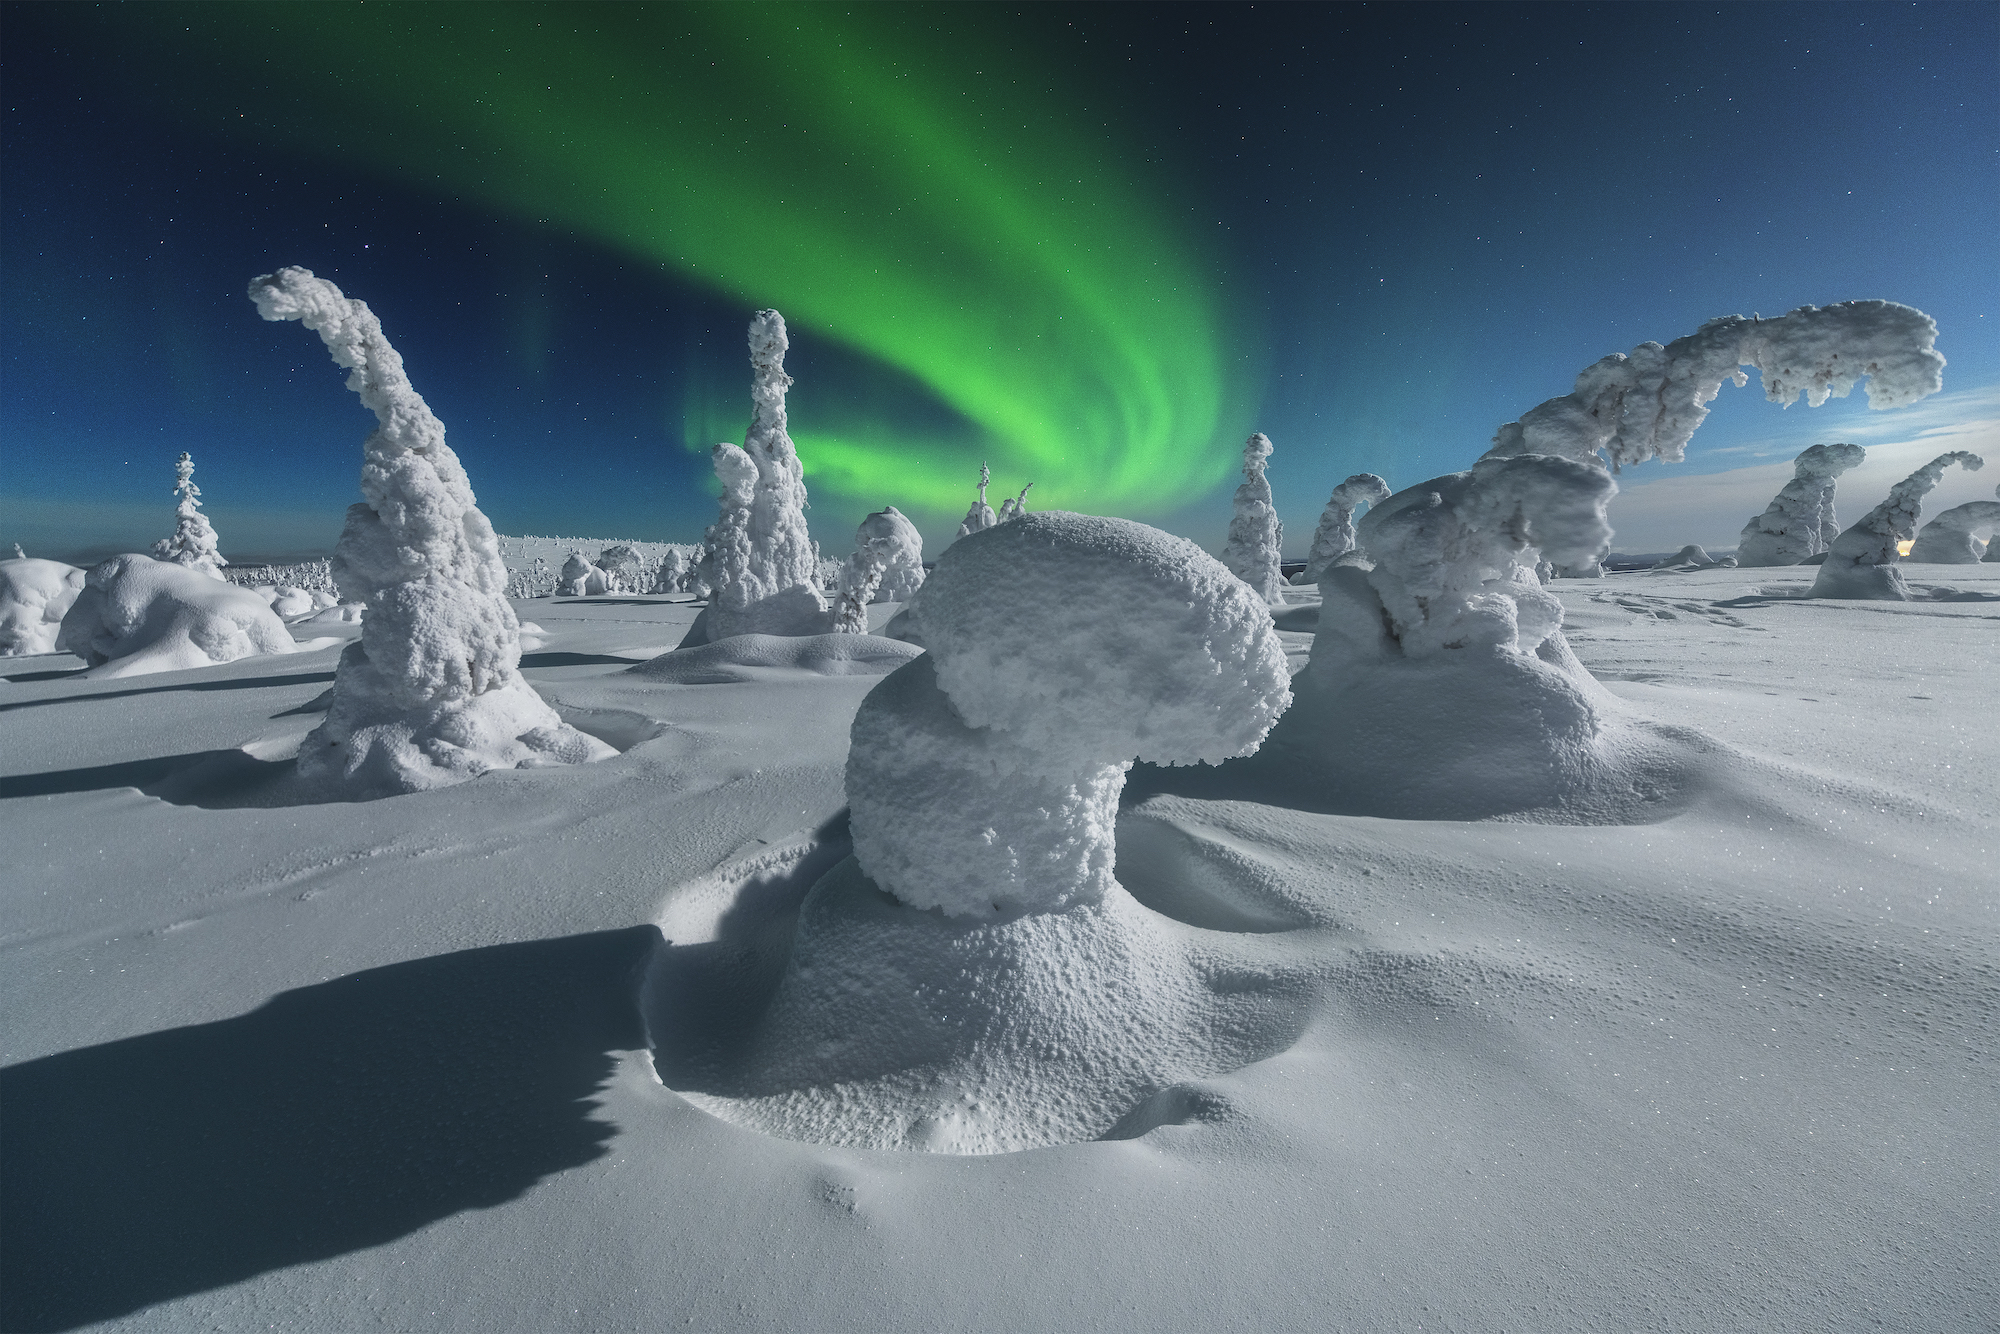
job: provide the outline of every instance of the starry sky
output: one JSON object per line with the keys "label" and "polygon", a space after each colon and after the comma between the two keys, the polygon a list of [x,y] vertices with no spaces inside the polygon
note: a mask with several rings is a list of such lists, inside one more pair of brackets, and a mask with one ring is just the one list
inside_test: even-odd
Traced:
{"label": "starry sky", "polygon": [[[790,415],[824,547],[845,552],[862,514],[895,503],[942,548],[989,461],[997,497],[1034,481],[1031,506],[1127,515],[1219,547],[1246,434],[1264,430],[1288,549],[1302,555],[1328,491],[1351,472],[1375,471],[1398,487],[1471,464],[1498,425],[1557,393],[1598,356],[1690,332],[1708,317],[1883,296],[1937,318],[1947,392],[1902,413],[1869,413],[1862,396],[1787,411],[1727,386],[1684,463],[1630,471],[1612,513],[1624,551],[1732,542],[1810,442],[1853,438],[1891,471],[1946,448],[2000,447],[2000,271],[1990,234],[2000,206],[2000,6],[1988,4],[1257,5],[12,4],[0,11],[0,541],[76,562],[146,545],[172,528],[173,457],[188,449],[226,555],[240,562],[329,552],[372,424],[310,332],[259,320],[243,289],[254,274],[301,264],[371,304],[501,532],[694,541],[715,514],[708,446],[742,438],[750,407],[745,328],[753,310],[775,305],[792,328]],[[1934,504],[1991,495],[1991,483],[1957,474]],[[1843,512],[1858,516],[1873,480],[1842,481]]]}

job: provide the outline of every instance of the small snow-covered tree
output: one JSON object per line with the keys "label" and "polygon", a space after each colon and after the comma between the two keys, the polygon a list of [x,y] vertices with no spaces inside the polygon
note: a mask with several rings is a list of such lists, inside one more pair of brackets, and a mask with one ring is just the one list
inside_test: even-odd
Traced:
{"label": "small snow-covered tree", "polygon": [[1026,495],[1035,483],[1031,482],[1024,486],[1016,497],[1004,497],[997,518],[997,522],[1004,523],[1020,518],[1028,513],[1025,503]]}
{"label": "small snow-covered tree", "polygon": [[581,552],[571,551],[556,581],[556,592],[562,596],[578,597],[602,595],[615,591],[615,581],[613,576],[584,557]]}
{"label": "small snow-covered tree", "polygon": [[1245,479],[1236,491],[1223,564],[1272,605],[1283,604],[1282,555],[1282,526],[1276,513],[1265,469],[1274,446],[1262,432],[1252,434],[1246,442],[1242,467]]}
{"label": "small snow-covered tree", "polygon": [[986,463],[982,462],[977,498],[958,529],[957,537],[964,537],[994,526],[998,521],[996,514],[987,501],[987,490],[990,483],[990,470]]}
{"label": "small snow-covered tree", "polygon": [[665,553],[655,572],[652,582],[648,591],[655,594],[668,594],[682,591],[689,564],[686,553],[677,548],[670,547]]}
{"label": "small snow-covered tree", "polygon": [[616,753],[603,743],[566,725],[519,674],[520,625],[506,598],[508,575],[492,525],[479,509],[463,468],[370,308],[304,268],[290,267],[253,279],[248,294],[266,321],[297,320],[317,333],[378,425],[365,441],[360,483],[363,502],[350,507],[332,561],[342,599],[368,604],[361,637],[342,652],[325,721],[308,736],[299,753],[298,774],[371,797],[459,783],[489,769],[595,760]]}
{"label": "small snow-covered tree", "polygon": [[[1982,530],[1989,534],[1985,549],[1986,559],[1993,559],[1994,550],[2000,543],[1991,539],[2000,532],[2000,500],[1986,501],[1980,500],[1966,503],[1940,513],[1918,533],[1908,559],[1914,563],[1946,563],[1961,564],[1980,563],[1982,554],[1977,534]],[[1996,496],[2000,496],[2000,487],[1996,487]]]}
{"label": "small snow-covered tree", "polygon": [[1391,494],[1386,481],[1375,474],[1363,473],[1350,476],[1333,491],[1316,529],[1305,569],[1296,581],[1301,584],[1316,584],[1327,567],[1336,560],[1351,553],[1360,556],[1355,537],[1354,516],[1358,508],[1380,502]]}
{"label": "small snow-covered tree", "polygon": [[207,517],[201,513],[200,490],[192,481],[194,467],[190,453],[183,451],[176,462],[177,481],[173,492],[177,498],[175,531],[173,535],[156,543],[152,552],[157,558],[183,565],[222,580],[221,568],[229,563],[219,554],[217,535]]}
{"label": "small snow-covered tree", "polygon": [[837,633],[867,633],[866,607],[873,602],[906,601],[924,584],[921,535],[908,519],[892,506],[866,517],[857,531],[855,551],[840,568],[833,628]]}
{"label": "small snow-covered tree", "polygon": [[1946,468],[1955,463],[1972,472],[1983,467],[1983,457],[1966,451],[1953,451],[1935,458],[1892,487],[1888,496],[1853,526],[1842,532],[1832,543],[1808,596],[1831,598],[1908,601],[1911,595],[1906,581],[1897,566],[1900,542],[1913,539],[1924,496],[1937,486]]}
{"label": "small snow-covered tree", "polygon": [[1814,444],[1794,458],[1795,475],[1775,496],[1765,511],[1745,524],[1739,539],[1738,564],[1747,567],[1791,566],[1824,552],[1839,532],[1834,503],[1836,478],[1865,460],[1865,448],[1851,443]]}
{"label": "small snow-covered tree", "polygon": [[645,591],[650,581],[650,572],[645,559],[638,550],[627,544],[618,544],[604,549],[594,564],[615,582],[614,591],[632,593]]}

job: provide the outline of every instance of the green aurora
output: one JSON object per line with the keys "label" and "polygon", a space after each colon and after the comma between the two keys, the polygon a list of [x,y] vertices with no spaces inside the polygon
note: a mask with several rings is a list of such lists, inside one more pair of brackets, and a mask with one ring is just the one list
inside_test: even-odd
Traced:
{"label": "green aurora", "polygon": [[[1192,234],[1189,205],[1117,143],[1118,129],[1085,112],[1047,61],[1013,56],[985,13],[955,10],[944,34],[930,9],[771,5],[561,7],[370,5],[153,9],[158,38],[224,49],[244,78],[193,103],[210,127],[346,159],[618,247],[754,306],[776,305],[792,323],[901,372],[950,412],[844,411],[837,399],[794,414],[794,437],[813,484],[855,499],[948,511],[965,506],[982,457],[1006,490],[1032,479],[1038,504],[1142,517],[1192,502],[1231,474],[1255,401],[1260,349],[1223,318],[1218,263]],[[734,436],[747,411],[747,382],[690,391],[677,426],[691,449]],[[943,427],[895,425],[894,415],[936,417]]]}

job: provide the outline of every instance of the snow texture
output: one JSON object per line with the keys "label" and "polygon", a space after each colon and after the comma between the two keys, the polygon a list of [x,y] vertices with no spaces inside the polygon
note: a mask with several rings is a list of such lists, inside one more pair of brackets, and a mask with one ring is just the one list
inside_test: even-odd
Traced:
{"label": "snow texture", "polygon": [[[1980,563],[1983,551],[1986,559],[1993,559],[1995,547],[2000,545],[1992,541],[1993,534],[2000,531],[2000,500],[1969,502],[1940,513],[1918,533],[1908,557],[1911,562],[1965,564]],[[1983,529],[1988,539],[1983,545],[1977,536]],[[2000,496],[2000,487],[1996,487],[1996,496]]]}
{"label": "snow texture", "polygon": [[229,563],[219,553],[217,535],[207,517],[200,512],[200,489],[192,481],[194,466],[190,454],[183,451],[176,463],[177,480],[174,492],[178,499],[176,510],[176,529],[173,535],[154,544],[154,556],[171,561],[222,579],[221,568]]}
{"label": "snow texture", "polygon": [[1762,514],[1754,517],[1742,529],[1737,556],[1739,565],[1746,567],[1790,566],[1826,551],[1840,530],[1835,516],[1834,493],[1838,476],[1865,461],[1865,448],[1856,444],[1834,443],[1813,445],[1795,457],[1795,475],[1776,495]]}
{"label": "snow texture", "polygon": [[571,552],[556,580],[557,595],[576,597],[602,595],[620,590],[615,576],[584,558],[580,552]]}
{"label": "snow texture", "polygon": [[982,461],[977,499],[969,509],[958,530],[957,537],[964,537],[994,526],[998,521],[996,514],[987,501],[987,490],[990,483],[990,468]]}
{"label": "snow texture", "polygon": [[709,529],[711,599],[707,631],[711,641],[742,633],[815,634],[827,630],[827,608],[818,586],[815,553],[803,512],[808,500],[801,465],[787,432],[786,391],[792,381],[782,368],[788,343],[784,319],[775,309],[758,312],[749,327],[754,416],[743,447],[719,443],[714,450],[715,470],[724,487],[717,524]]}
{"label": "snow texture", "polygon": [[1325,570],[1333,561],[1350,553],[1365,559],[1356,546],[1354,513],[1361,507],[1378,503],[1392,493],[1383,478],[1374,474],[1362,473],[1350,476],[1333,491],[1316,529],[1305,569],[1295,582],[1302,584],[1316,584]]}
{"label": "snow texture", "polygon": [[341,656],[326,720],[306,738],[297,758],[301,778],[334,783],[354,795],[385,795],[441,787],[493,769],[602,759],[615,752],[565,724],[519,675],[520,642],[517,618],[505,597],[508,575],[494,530],[477,505],[464,470],[369,307],[304,268],[289,267],[253,280],[248,293],[265,320],[298,320],[319,335],[337,364],[350,370],[347,385],[378,418],[378,428],[366,438],[360,484],[364,502],[350,507],[332,561],[343,601],[367,604],[361,635]]}
{"label": "snow texture", "polygon": [[64,617],[84,586],[85,570],[61,562],[23,557],[0,561],[0,657],[55,653],[57,633]]}
{"label": "snow texture", "polygon": [[1940,455],[1892,487],[1888,496],[1864,517],[1834,540],[1809,592],[1809,597],[1897,601],[1911,601],[1912,592],[1897,565],[1900,542],[1913,539],[1924,498],[1940,481],[1945,470],[1955,462],[1970,472],[1983,468],[1983,457],[1964,450]]}
{"label": "snow texture", "polygon": [[109,558],[87,571],[83,586],[61,622],[55,647],[86,659],[91,678],[115,678],[212,666],[254,656],[292,653],[298,647],[283,624],[259,594],[227,583],[198,567],[131,552]]}
{"label": "snow texture", "polygon": [[1282,558],[1282,526],[1276,512],[1265,468],[1274,446],[1262,432],[1251,434],[1245,445],[1242,468],[1245,479],[1235,493],[1227,543],[1222,559],[1225,566],[1271,605],[1282,605],[1284,583],[1280,570]]}
{"label": "snow texture", "polygon": [[1544,453],[1578,461],[1607,462],[1613,471],[1654,458],[1677,463],[1725,379],[1745,385],[1744,365],[1760,370],[1767,399],[1788,406],[1803,394],[1811,407],[1845,395],[1865,376],[1870,408],[1883,409],[1909,404],[1941,389],[1944,358],[1935,350],[1936,322],[1918,310],[1888,301],[1866,300],[1821,307],[1803,306],[1775,320],[1730,316],[1708,321],[1695,332],[1665,345],[1645,342],[1628,354],[1610,354],[1580,373],[1571,393],[1545,402],[1497,431],[1488,458]]}
{"label": "snow texture", "polygon": [[[1291,700],[1286,662],[1266,605],[1212,558],[1184,540],[1137,523],[1058,512],[1027,516],[961,540],[948,549],[909,608],[928,652],[878,685],[856,714],[846,775],[856,856],[870,877],[907,904],[960,916],[1053,911],[1101,900],[1112,882],[1117,798],[1133,758],[1178,765],[1251,753]],[[1098,591],[1089,601],[1073,597],[1079,587]]]}

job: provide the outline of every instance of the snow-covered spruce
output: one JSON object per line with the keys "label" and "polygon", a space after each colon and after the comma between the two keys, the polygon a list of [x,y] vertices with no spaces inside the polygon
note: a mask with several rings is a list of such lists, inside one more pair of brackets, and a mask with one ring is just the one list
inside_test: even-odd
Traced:
{"label": "snow-covered spruce", "polygon": [[1918,310],[1892,302],[1868,299],[1823,307],[1803,306],[1775,320],[1730,316],[1709,321],[1692,334],[1665,345],[1645,342],[1628,354],[1610,354],[1580,373],[1571,394],[1548,400],[1499,430],[1486,457],[1544,454],[1607,464],[1614,470],[1654,458],[1677,463],[1725,379],[1746,385],[1745,365],[1760,370],[1767,399],[1789,406],[1803,394],[1812,407],[1845,395],[1865,376],[1870,408],[1884,409],[1912,403],[1941,388],[1944,359],[1935,349],[1936,322]]}
{"label": "snow-covered spruce", "polygon": [[[1939,563],[1966,564],[1982,562],[1982,548],[1978,534],[1985,532],[1984,556],[1992,560],[1994,548],[2000,545],[1991,539],[2000,532],[2000,500],[1968,502],[1940,513],[1919,531],[1908,558],[1912,563]],[[2000,486],[1996,486],[1996,496],[2000,496]]]}
{"label": "snow-covered spruce", "polygon": [[579,552],[571,552],[556,579],[557,595],[575,597],[604,595],[618,590],[614,576],[588,560]]}
{"label": "snow-covered spruce", "polygon": [[86,659],[91,677],[115,678],[204,667],[259,655],[291,654],[297,643],[263,597],[249,589],[234,586],[198,568],[135,552],[112,557],[91,568],[60,626],[55,647]]}
{"label": "snow-covered spruce", "polygon": [[194,467],[190,453],[183,451],[176,462],[177,483],[173,491],[177,498],[175,533],[154,545],[154,555],[161,560],[171,561],[220,579],[222,567],[228,563],[219,552],[217,535],[207,517],[201,513],[200,490],[192,481]]}
{"label": "snow-covered spruce", "polygon": [[1282,552],[1282,525],[1278,519],[1266,473],[1267,461],[1274,447],[1262,432],[1252,434],[1245,443],[1242,467],[1245,479],[1235,493],[1223,564],[1269,604],[1281,606],[1284,600],[1281,568]]}
{"label": "snow-covered spruce", "polygon": [[669,594],[683,591],[690,564],[686,553],[677,548],[669,548],[664,554],[646,591],[655,594]]}
{"label": "snow-covered spruce", "polygon": [[1016,497],[1004,497],[996,521],[1002,523],[1013,521],[1028,514],[1025,501],[1028,491],[1032,489],[1034,483],[1030,482],[1023,487]]}
{"label": "snow-covered spruce", "polygon": [[1908,601],[1912,594],[1897,564],[1900,542],[1913,539],[1924,498],[1940,481],[1945,470],[1955,462],[1970,472],[1983,467],[1983,457],[1966,451],[1954,451],[1937,457],[1892,487],[1888,496],[1862,519],[1835,538],[1808,595],[1812,597]]}
{"label": "snow-covered spruce", "polygon": [[84,586],[85,570],[60,562],[20,556],[0,562],[0,657],[55,653],[57,634],[62,621]]}
{"label": "snow-covered spruce", "polygon": [[1866,460],[1864,447],[1848,443],[1814,444],[1794,459],[1795,475],[1777,494],[1763,513],[1754,517],[1742,528],[1737,555],[1738,564],[1745,567],[1791,566],[1826,551],[1839,532],[1834,503],[1836,478]]}
{"label": "snow-covered spruce", "polygon": [[385,795],[453,784],[490,769],[596,760],[615,753],[607,745],[566,725],[519,674],[519,623],[505,598],[508,576],[496,538],[439,423],[412,385],[370,308],[304,268],[289,267],[253,280],[248,293],[265,320],[298,320],[320,335],[336,364],[351,370],[347,383],[380,423],[364,442],[360,503],[350,507],[332,562],[343,600],[368,604],[361,637],[341,655],[327,716],[299,750],[300,776],[333,783],[355,795]]}
{"label": "snow-covered spruce", "polygon": [[987,501],[987,490],[990,483],[990,468],[982,461],[977,498],[968,511],[958,530],[957,537],[964,537],[994,526],[998,521],[996,514]]}
{"label": "snow-covered spruce", "polygon": [[1326,568],[1336,560],[1351,553],[1358,558],[1365,558],[1356,545],[1354,515],[1358,508],[1380,502],[1392,493],[1385,480],[1374,474],[1362,473],[1350,476],[1333,491],[1316,529],[1305,569],[1293,582],[1300,584],[1316,584]]}
{"label": "snow-covered spruce", "polygon": [[749,327],[754,417],[742,448],[726,443],[714,447],[714,465],[723,490],[717,523],[708,530],[710,603],[706,611],[706,638],[710,641],[741,633],[814,634],[827,630],[827,606],[818,586],[815,552],[803,513],[807,499],[802,468],[787,432],[785,394],[792,381],[782,368],[788,341],[784,319],[775,309],[758,312]]}
{"label": "snow-covered spruce", "polygon": [[840,568],[832,626],[837,633],[867,634],[867,606],[876,602],[906,602],[924,583],[921,535],[912,523],[892,506],[867,516],[857,530],[855,550]]}

